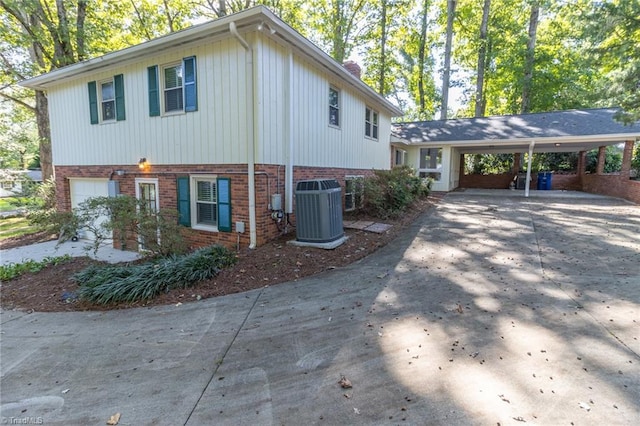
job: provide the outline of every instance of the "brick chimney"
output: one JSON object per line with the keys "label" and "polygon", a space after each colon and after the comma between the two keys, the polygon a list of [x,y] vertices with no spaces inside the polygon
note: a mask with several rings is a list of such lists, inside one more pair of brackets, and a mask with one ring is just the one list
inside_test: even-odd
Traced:
{"label": "brick chimney", "polygon": [[359,79],[361,79],[361,67],[355,62],[350,60],[343,63],[343,67],[347,69],[350,73]]}

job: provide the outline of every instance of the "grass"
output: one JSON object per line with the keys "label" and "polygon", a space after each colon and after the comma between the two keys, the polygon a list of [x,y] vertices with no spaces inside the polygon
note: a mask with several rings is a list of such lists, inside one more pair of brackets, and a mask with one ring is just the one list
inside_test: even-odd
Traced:
{"label": "grass", "polygon": [[27,199],[22,197],[4,197],[0,199],[0,212],[3,212],[15,210],[18,208],[18,205],[24,205]]}
{"label": "grass", "polygon": [[41,229],[30,224],[25,217],[12,217],[0,219],[0,240],[32,234],[37,232]]}

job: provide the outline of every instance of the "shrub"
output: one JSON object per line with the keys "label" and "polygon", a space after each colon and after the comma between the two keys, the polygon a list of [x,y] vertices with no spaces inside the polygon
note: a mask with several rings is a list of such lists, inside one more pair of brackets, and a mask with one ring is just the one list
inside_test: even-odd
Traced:
{"label": "shrub", "polygon": [[417,200],[428,196],[431,186],[432,180],[418,177],[413,169],[406,166],[396,167],[390,170],[375,171],[373,177],[366,178],[364,184],[364,195],[363,212],[382,219],[399,216],[408,207]]}
{"label": "shrub", "polygon": [[109,242],[113,238],[118,240],[122,249],[127,249],[127,242],[137,239],[144,244],[142,253],[150,257],[185,253],[187,246],[184,236],[186,229],[178,224],[177,212],[172,210],[149,211],[148,206],[142,201],[127,195],[122,195],[115,197],[93,197],[87,199],[71,212],[59,212],[54,209],[47,209],[31,212],[29,216],[30,222],[59,235],[59,242],[64,242],[83,232],[91,235],[91,241],[85,248],[96,253],[101,246]]}
{"label": "shrub", "polygon": [[189,287],[200,281],[214,277],[221,270],[234,264],[237,259],[233,252],[221,246],[214,245],[200,249],[188,254],[179,256],[174,255],[139,265],[126,265],[90,266],[71,277],[79,284],[78,296],[82,299],[93,303],[102,304],[147,300],[156,296],[163,291],[168,291],[175,288],[184,288]]}

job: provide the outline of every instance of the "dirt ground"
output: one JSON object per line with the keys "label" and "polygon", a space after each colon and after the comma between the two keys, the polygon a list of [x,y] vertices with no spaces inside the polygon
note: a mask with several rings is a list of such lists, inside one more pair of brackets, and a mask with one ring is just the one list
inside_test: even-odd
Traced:
{"label": "dirt ground", "polygon": [[[69,278],[75,273],[96,262],[86,257],[74,258],[70,262],[48,267],[37,273],[28,273],[12,280],[2,283],[2,296],[0,302],[1,308],[45,312],[123,309],[135,307],[183,303],[195,300],[225,295],[296,280],[330,269],[347,265],[368,255],[389,242],[401,231],[440,200],[441,194],[431,194],[428,199],[418,203],[398,219],[374,221],[393,225],[388,231],[381,234],[359,230],[345,229],[348,240],[336,249],[330,250],[294,246],[286,243],[295,237],[295,231],[256,249],[243,249],[238,254],[238,261],[234,266],[223,271],[212,279],[200,282],[189,288],[172,290],[153,299],[138,303],[103,306],[81,302],[66,302],[62,300],[62,293],[76,291],[77,285]],[[37,234],[33,236],[1,241],[2,250],[54,238],[49,235]],[[345,220],[375,220],[364,216],[355,217],[345,216]]]}

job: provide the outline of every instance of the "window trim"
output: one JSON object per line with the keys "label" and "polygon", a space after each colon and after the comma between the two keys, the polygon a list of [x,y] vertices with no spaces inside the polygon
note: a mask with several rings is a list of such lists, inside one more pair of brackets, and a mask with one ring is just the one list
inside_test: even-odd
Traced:
{"label": "window trim", "polygon": [[[444,146],[426,146],[419,149],[418,167],[417,171],[419,177],[423,173],[427,174],[432,173],[438,173],[441,177],[438,179],[434,179],[434,182],[442,182],[444,155]],[[427,168],[422,168],[420,163],[423,157],[422,152],[424,150],[434,150],[432,149],[440,150],[440,165],[436,164],[436,168],[425,167]]]}
{"label": "window trim", "polygon": [[[116,122],[117,116],[117,111],[115,83],[113,78],[101,80],[97,82],[98,89],[99,107],[99,117],[100,123],[112,123]],[[105,102],[113,102],[113,118],[105,119],[104,112],[104,106]],[[110,83],[112,86],[113,97],[111,99],[105,100],[103,96],[103,85]]]}
{"label": "window trim", "polygon": [[[218,211],[218,199],[217,194],[218,190],[217,175],[189,175],[190,189],[190,200],[191,228],[194,229],[213,232],[219,232],[218,222],[219,224]],[[197,218],[197,207],[198,203],[197,196],[197,181],[205,181],[212,182],[216,187],[216,195],[212,204],[215,205],[216,217],[216,224],[214,225],[198,223]]]}
{"label": "window trim", "polygon": [[[406,165],[407,161],[407,151],[402,149],[397,148],[395,149],[394,166],[402,166]],[[402,157],[400,162],[398,162],[398,156]]]}
{"label": "window trim", "polygon": [[[328,119],[330,127],[339,128],[341,127],[341,110],[340,106],[341,102],[341,92],[336,86],[330,85],[329,88],[329,114]],[[337,123],[332,123],[332,109],[335,109],[337,112]],[[335,106],[331,104],[332,96],[331,96],[333,90],[336,94],[337,103]]]}
{"label": "window trim", "polygon": [[[177,61],[169,63],[163,64],[159,67],[160,75],[160,84],[159,91],[161,95],[160,98],[162,115],[166,116],[171,115],[183,114],[186,113],[185,108],[185,97],[184,65],[183,61]],[[181,109],[178,109],[167,111],[167,105],[166,98],[167,90],[177,90],[180,89],[180,96],[182,105]],[[177,86],[167,89],[166,84],[166,75],[165,73],[167,69],[177,68],[180,67],[181,79],[181,84]]]}
{"label": "window trim", "polygon": [[369,139],[379,141],[379,112],[369,106],[365,106],[365,137]]}

